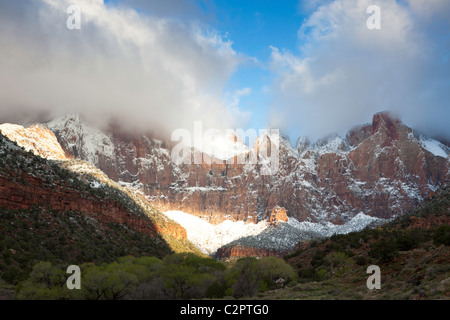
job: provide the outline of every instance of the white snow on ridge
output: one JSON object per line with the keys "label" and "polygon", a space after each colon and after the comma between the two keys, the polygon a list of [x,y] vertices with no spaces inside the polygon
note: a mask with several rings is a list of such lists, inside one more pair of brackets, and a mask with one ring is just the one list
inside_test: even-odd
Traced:
{"label": "white snow on ridge", "polygon": [[439,142],[433,139],[429,138],[427,138],[421,135],[419,140],[423,148],[434,154],[436,156],[438,156],[446,158],[448,157],[448,155],[446,151],[446,147]]}
{"label": "white snow on ridge", "polygon": [[329,138],[329,139],[326,143],[322,145],[318,145],[316,144],[313,149],[315,151],[320,155],[326,154],[329,153],[334,153],[339,154],[346,153],[348,150],[348,144],[344,139],[339,136],[334,136],[336,137]]}
{"label": "white snow on ridge", "polygon": [[387,220],[371,217],[366,215],[361,212],[343,225],[334,225],[330,223],[320,224],[322,223],[300,222],[294,218],[290,217],[286,223],[280,222],[277,227],[270,227],[266,229],[258,235],[242,238],[229,245],[240,245],[268,249],[284,251],[292,250],[299,242],[305,240],[330,237],[335,234],[346,234],[352,232],[359,231],[372,224],[377,225],[381,224]]}
{"label": "white snow on ridge", "polygon": [[163,214],[178,223],[187,230],[187,238],[203,252],[207,254],[213,254],[221,247],[229,243],[242,237],[256,235],[263,231],[268,227],[268,223],[262,222],[256,224],[239,221],[235,222],[230,220],[227,220],[217,225],[214,225],[200,218],[181,211],[168,211]]}
{"label": "white snow on ridge", "polygon": [[222,191],[227,191],[227,189],[222,187],[187,187],[183,189],[190,192],[205,192]]}
{"label": "white snow on ridge", "polygon": [[100,130],[89,126],[83,122],[78,114],[70,114],[43,124],[52,131],[59,131],[68,134],[69,137],[75,137],[75,141],[67,139],[64,140],[68,143],[68,147],[71,148],[75,146],[78,150],[83,152],[83,159],[95,165],[98,165],[98,154],[100,153],[112,160],[115,156],[115,149],[110,137],[105,134]]}
{"label": "white snow on ridge", "polygon": [[314,232],[320,234],[321,236],[328,237],[332,236],[334,234],[346,234],[352,232],[361,230],[371,223],[385,221],[382,219],[373,217],[365,215],[362,211],[355,216],[343,225],[336,225],[329,222],[325,224],[309,222],[305,221],[304,222],[300,222],[294,218],[290,217],[287,223],[292,226],[296,229],[300,231]]}
{"label": "white snow on ridge", "polygon": [[166,211],[165,215],[178,223],[186,229],[188,239],[203,252],[210,255],[214,254],[219,248],[228,244],[239,244],[268,249],[279,250],[291,250],[299,241],[307,239],[329,237],[335,234],[345,234],[363,229],[367,226],[373,223],[381,224],[387,220],[377,218],[366,215],[361,212],[355,216],[343,225],[335,225],[329,222],[324,224],[304,221],[300,222],[294,218],[290,217],[286,223],[280,221],[277,228],[271,226],[266,222],[261,222],[257,224],[227,220],[218,225],[213,225],[202,219],[181,211]]}

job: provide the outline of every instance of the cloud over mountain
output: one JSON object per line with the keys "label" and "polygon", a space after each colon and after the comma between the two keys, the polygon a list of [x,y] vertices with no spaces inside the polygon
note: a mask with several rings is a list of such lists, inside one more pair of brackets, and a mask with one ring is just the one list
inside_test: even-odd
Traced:
{"label": "cloud over mountain", "polygon": [[[169,129],[192,126],[194,120],[202,120],[207,124],[218,128],[235,126],[240,112],[235,106],[229,107],[224,101],[223,92],[225,84],[240,62],[240,55],[232,49],[231,42],[222,38],[221,33],[207,27],[197,20],[186,20],[143,14],[127,6],[104,4],[102,0],[93,1],[89,0],[65,1],[41,0],[37,1],[1,1],[0,6],[0,86],[0,116],[5,119],[18,112],[30,114],[46,111],[53,115],[71,112],[86,114],[92,119],[105,120],[111,115],[124,123],[143,128],[152,127]],[[81,10],[81,30],[67,30],[66,21],[69,15],[66,11],[71,4],[78,5]]]}
{"label": "cloud over mountain", "polygon": [[[298,28],[298,50],[272,46],[267,57],[250,57],[236,50],[226,33],[233,22],[215,14],[220,4],[209,0],[176,0],[162,1],[120,0],[29,0],[19,1],[6,0],[0,2],[0,121],[23,122],[27,116],[35,118],[43,113],[53,117],[74,111],[103,124],[113,117],[126,127],[163,131],[167,134],[178,127],[192,130],[194,121],[202,120],[205,128],[245,128],[250,121],[253,126],[278,128],[290,135],[294,142],[297,134],[310,136],[314,140],[332,132],[343,133],[356,123],[369,122],[374,113],[387,109],[399,115],[405,123],[430,135],[439,135],[450,139],[450,132],[448,128],[450,91],[450,70],[448,53],[450,49],[449,28],[450,1],[444,0],[407,0],[401,1],[381,0],[376,3],[381,8],[381,30],[369,30],[366,25],[371,0],[317,0],[299,3]],[[81,30],[67,30],[68,7],[74,4],[81,8]],[[242,71],[248,61],[259,61],[251,76]],[[240,103],[249,97],[255,98],[256,105]],[[275,40],[263,32],[259,37],[267,37],[264,46]],[[239,30],[244,33],[247,24],[242,24]],[[242,42],[238,48],[249,50]],[[238,41],[251,40],[244,37]]]}
{"label": "cloud over mountain", "polygon": [[272,125],[276,127],[288,127],[302,134],[311,134],[315,138],[331,132],[342,133],[355,123],[368,122],[373,113],[383,110],[390,110],[400,115],[405,122],[430,134],[440,134],[450,138],[450,132],[448,128],[450,91],[450,69],[448,54],[450,50],[448,13],[450,9],[450,2],[443,0],[424,1],[412,0],[400,2],[386,0],[376,1],[381,10],[381,30],[369,30],[365,24],[370,15],[365,10],[374,3],[368,0],[344,0],[340,1],[314,1],[314,10],[305,20],[297,32],[301,45],[297,53],[273,47],[271,55],[271,67],[277,77],[271,87],[273,96]]}

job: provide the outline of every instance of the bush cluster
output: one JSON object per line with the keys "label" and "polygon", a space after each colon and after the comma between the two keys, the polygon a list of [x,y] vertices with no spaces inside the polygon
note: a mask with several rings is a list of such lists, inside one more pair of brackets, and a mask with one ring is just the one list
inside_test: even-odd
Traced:
{"label": "bush cluster", "polygon": [[226,296],[232,296],[236,298],[251,297],[258,293],[274,288],[281,284],[276,281],[282,278],[285,284],[296,279],[296,274],[291,266],[282,259],[273,257],[240,259],[228,268],[224,264],[209,257],[203,257],[190,253],[179,253],[166,256],[163,260],[152,256],[136,258],[131,256],[122,257],[111,263],[105,263],[98,265],[91,263],[81,264],[81,290],[67,290],[65,270],[66,266],[53,264],[47,261],[41,261],[35,264],[26,281],[21,281],[17,287],[17,299],[78,299],[101,300],[138,299],[185,299],[222,298]]}

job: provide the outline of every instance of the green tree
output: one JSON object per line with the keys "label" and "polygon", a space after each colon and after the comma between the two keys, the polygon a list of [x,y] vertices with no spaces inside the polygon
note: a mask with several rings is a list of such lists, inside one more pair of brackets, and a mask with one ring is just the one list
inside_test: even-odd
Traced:
{"label": "green tree", "polygon": [[328,262],[329,266],[329,270],[332,275],[340,277],[344,276],[350,269],[351,261],[349,257],[345,254],[345,253],[337,251],[339,252],[333,252],[328,255],[326,259]]}
{"label": "green tree", "polygon": [[35,265],[30,273],[29,278],[25,281],[20,283],[17,288],[17,299],[42,299],[49,300],[76,298],[76,293],[66,288],[66,275],[63,269],[53,265],[47,261],[41,261]]}
{"label": "green tree", "polygon": [[375,258],[384,263],[386,262],[390,262],[393,258],[395,254],[397,251],[397,247],[396,243],[394,239],[390,239],[382,238],[376,241],[372,244],[370,249],[369,252],[369,256]]}
{"label": "green tree", "polygon": [[65,283],[66,279],[64,272],[60,269],[53,266],[51,262],[46,261],[44,262],[38,262],[33,268],[30,274],[30,280],[35,283],[50,289],[55,286],[61,286]]}
{"label": "green tree", "polygon": [[202,280],[200,276],[195,272],[195,269],[189,266],[170,264],[162,268],[159,274],[162,279],[164,284],[162,289],[164,293],[168,298],[173,299],[187,299],[191,298],[190,291],[195,287],[201,284]]}
{"label": "green tree", "polygon": [[278,279],[282,278],[286,284],[293,280],[297,279],[297,275],[295,271],[292,266],[286,263],[283,259],[275,257],[265,257],[258,260],[258,274],[260,278],[265,284],[267,288],[275,288],[276,284],[275,283]]}
{"label": "green tree", "polygon": [[107,293],[106,293],[108,286],[107,282],[109,275],[100,268],[96,266],[91,266],[87,268],[82,268],[82,272],[83,276],[82,281],[82,289],[84,298],[91,300],[97,300],[106,299]]}
{"label": "green tree", "polygon": [[127,269],[127,264],[112,263],[112,264],[100,266],[90,266],[82,271],[83,276],[82,281],[82,289],[85,293],[84,296],[86,299],[101,300],[105,299],[108,300],[117,300],[126,298],[127,295],[131,294],[138,284],[138,277]]}
{"label": "green tree", "polygon": [[232,293],[235,298],[250,297],[254,295],[257,291],[262,282],[258,275],[258,262],[256,258],[250,257],[239,259],[231,269],[227,275],[228,281],[231,285]]}

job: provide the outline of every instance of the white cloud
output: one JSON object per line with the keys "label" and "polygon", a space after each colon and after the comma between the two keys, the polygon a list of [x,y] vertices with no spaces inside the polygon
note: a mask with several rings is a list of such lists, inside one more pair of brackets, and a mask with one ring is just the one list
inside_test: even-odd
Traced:
{"label": "white cloud", "polygon": [[[68,1],[41,0],[37,1],[1,1],[0,6],[0,85],[0,116],[5,117],[18,110],[30,113],[45,110],[55,113],[79,112],[97,120],[108,121],[108,115],[114,116],[123,124],[134,128],[163,129],[170,130],[180,127],[190,128],[195,120],[203,120],[206,125],[219,128],[236,126],[239,119],[235,113],[238,106],[227,106],[223,98],[224,87],[230,76],[237,68],[242,57],[233,50],[231,42],[223,38],[217,31],[208,29],[199,23],[140,14],[131,8],[120,6],[105,6],[103,1],[80,0]],[[66,28],[67,6],[77,4],[81,9],[81,30],[70,31]]]}
{"label": "white cloud", "polygon": [[[439,17],[444,4],[444,0],[433,0],[433,5],[424,11],[420,11],[421,3],[415,0],[411,0],[411,4],[385,0],[376,1],[381,9],[381,30],[369,30],[366,26],[368,15],[365,9],[374,2],[367,0],[342,0],[316,6],[316,10],[308,17],[298,31],[302,45],[297,54],[272,47],[271,66],[277,77],[271,88],[276,104],[273,108],[272,118],[275,126],[299,129],[299,133],[310,135],[315,139],[331,132],[343,133],[353,125],[369,121],[373,113],[383,110],[391,110],[401,115],[406,123],[432,133],[443,133],[450,137],[447,121],[450,112],[448,108],[449,94],[449,66],[448,62],[449,42],[437,37],[439,33],[431,27],[430,16]],[[449,21],[441,18],[440,22],[448,29]]]}

